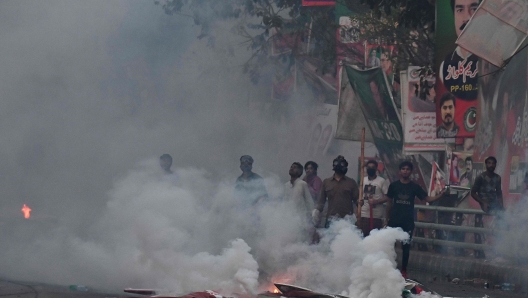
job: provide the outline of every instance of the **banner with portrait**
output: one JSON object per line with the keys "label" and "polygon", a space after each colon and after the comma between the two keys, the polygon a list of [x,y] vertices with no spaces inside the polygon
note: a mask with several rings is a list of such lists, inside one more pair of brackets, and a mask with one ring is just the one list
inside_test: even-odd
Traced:
{"label": "banner with portrait", "polygon": [[436,27],[435,36],[436,46],[434,70],[437,75],[435,90],[437,99],[436,120],[436,132],[438,138],[471,137],[475,136],[478,84],[478,57],[464,49],[456,45],[455,41],[460,34],[479,5],[479,0],[456,0],[452,1],[436,1]]}
{"label": "banner with portrait", "polygon": [[[402,92],[403,134],[404,132],[404,151],[444,151],[446,139],[437,138],[436,133],[436,107],[435,78],[432,76],[426,76],[420,75],[421,68],[416,66],[410,66],[405,76],[406,87],[406,92]],[[453,143],[454,140],[447,140]]]}
{"label": "banner with portrait", "polygon": [[460,46],[478,56],[499,67],[514,54],[524,41],[528,33],[528,3],[524,0],[483,0],[482,3],[460,35],[456,42]]}
{"label": "banner with portrait", "polygon": [[365,59],[364,63],[366,68],[381,67],[383,70],[388,81],[397,109],[401,109],[400,87],[400,83],[396,76],[397,52],[397,47],[394,45],[377,44],[373,44],[365,43]]}
{"label": "banner with portrait", "polygon": [[528,49],[525,49],[513,57],[505,71],[497,72],[498,68],[487,61],[482,61],[479,71],[486,75],[480,78],[479,106],[478,115],[478,127],[474,147],[474,157],[475,164],[479,163],[484,170],[484,160],[489,156],[494,156],[497,160],[495,172],[502,177],[502,187],[505,205],[520,198],[519,194],[525,189],[524,178],[525,180],[528,148],[528,96],[527,91]]}
{"label": "banner with portrait", "polygon": [[381,68],[376,68],[368,70],[359,70],[349,66],[345,66],[346,71],[351,87],[356,95],[362,112],[366,120],[381,158],[385,165],[390,180],[394,181],[398,176],[398,164],[403,158],[402,150],[403,142],[401,122],[397,112],[383,72]]}
{"label": "banner with portrait", "polygon": [[436,162],[433,162],[433,165],[431,174],[431,178],[428,189],[429,189],[429,196],[435,196],[439,194],[444,188],[446,185],[446,176],[439,166]]}
{"label": "banner with portrait", "polygon": [[476,176],[482,172],[482,169],[477,169],[473,164],[472,152],[461,152],[453,151],[450,158],[446,161],[449,163],[449,183],[453,188],[460,189],[469,190],[473,184]]}

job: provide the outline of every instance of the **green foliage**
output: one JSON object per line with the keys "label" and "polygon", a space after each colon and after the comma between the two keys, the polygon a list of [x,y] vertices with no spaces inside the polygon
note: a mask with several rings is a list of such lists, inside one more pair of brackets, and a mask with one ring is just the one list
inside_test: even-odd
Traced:
{"label": "green foliage", "polygon": [[361,3],[367,4],[372,11],[373,16],[380,18],[383,16],[395,16],[397,21],[401,26],[409,29],[428,28],[434,33],[435,7],[435,0],[361,0]]}
{"label": "green foliage", "polygon": [[[280,57],[270,57],[271,44],[274,38],[283,38],[286,34],[290,38],[298,39],[302,42],[291,44],[292,51],[287,54],[299,59],[309,56],[318,60],[323,69],[332,69],[336,63],[336,34],[337,26],[333,6],[313,7],[303,7],[300,0],[154,0],[155,5],[160,5],[168,15],[179,15],[193,18],[194,22],[202,28],[198,38],[209,37],[216,22],[229,19],[234,19],[239,21],[235,31],[246,39],[245,45],[254,53],[244,66],[244,71],[248,73],[254,82],[258,81],[261,67],[271,63],[276,63]],[[404,69],[409,65],[429,65],[432,59],[434,20],[434,6],[430,0],[338,0],[343,2],[350,10],[360,14],[355,15],[367,28],[361,37],[370,40],[398,45],[398,68]],[[311,41],[307,52],[308,37]],[[352,52],[348,55],[358,55],[359,53]]]}

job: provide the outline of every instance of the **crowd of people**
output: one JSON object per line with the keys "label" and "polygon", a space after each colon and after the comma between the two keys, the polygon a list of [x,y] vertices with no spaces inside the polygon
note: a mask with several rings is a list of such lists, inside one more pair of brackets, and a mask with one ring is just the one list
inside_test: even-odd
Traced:
{"label": "crowd of people", "polygon": [[[311,244],[316,244],[319,240],[318,228],[328,228],[334,220],[357,217],[356,225],[365,238],[375,229],[381,229],[385,227],[400,228],[412,237],[415,225],[414,206],[415,198],[430,203],[440,199],[446,194],[447,188],[430,195],[419,185],[410,179],[415,166],[409,161],[402,161],[399,166],[399,179],[391,183],[379,175],[378,164],[374,159],[366,162],[366,175],[363,179],[363,195],[360,199],[360,187],[354,179],[346,175],[348,171],[348,162],[341,154],[333,160],[332,169],[335,174],[323,180],[317,174],[318,164],[310,160],[303,165],[296,161],[289,168],[290,180],[284,184],[283,199],[292,203],[304,220],[308,231],[311,235]],[[494,173],[497,161],[494,157],[489,157],[485,160],[486,170],[477,177],[471,191],[471,195],[481,206],[483,211],[497,214],[503,207],[500,175]],[[240,168],[242,173],[235,181],[234,194],[248,209],[269,198],[264,179],[253,171],[254,158],[244,154],[240,159]],[[402,243],[402,254],[401,273],[406,278],[410,251],[410,240]],[[164,153],[160,158],[160,165],[166,174],[171,174],[172,157]]]}

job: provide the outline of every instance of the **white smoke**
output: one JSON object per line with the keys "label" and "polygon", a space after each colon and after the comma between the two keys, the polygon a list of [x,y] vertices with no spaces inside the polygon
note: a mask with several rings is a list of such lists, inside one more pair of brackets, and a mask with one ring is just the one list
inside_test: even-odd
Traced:
{"label": "white smoke", "polygon": [[[174,175],[163,175],[155,157],[140,164],[121,179],[115,182],[115,186],[108,194],[109,200],[100,216],[95,218],[85,237],[80,237],[65,227],[55,229],[31,239],[26,247],[4,245],[4,256],[19,256],[2,259],[2,265],[9,268],[11,276],[61,284],[86,284],[100,288],[112,289],[130,287],[142,287],[168,290],[179,293],[210,289],[226,293],[252,293],[269,288],[269,282],[288,282],[322,292],[348,294],[352,297],[399,297],[403,288],[403,279],[396,269],[394,243],[408,238],[407,234],[399,229],[386,229],[374,232],[363,240],[351,219],[336,220],[329,229],[320,231],[322,238],[318,245],[309,245],[309,235],[303,226],[303,219],[290,203],[274,197],[253,212],[241,212],[236,206],[239,202],[232,195],[233,183],[212,182],[204,170],[190,169],[177,169]],[[269,180],[268,187],[277,193],[282,186]],[[254,216],[260,217],[256,224]]]}
{"label": "white smoke", "polygon": [[[197,31],[190,19],[168,16],[151,3],[120,1],[107,2],[61,1],[0,2],[1,73],[0,136],[5,143],[0,150],[2,201],[0,274],[11,278],[60,284],[85,284],[91,287],[116,290],[126,287],[162,288],[180,293],[205,289],[220,290],[230,293],[253,293],[268,286],[275,276],[285,276],[299,285],[330,293],[345,292],[356,280],[354,268],[362,265],[371,253],[388,261],[372,262],[372,266],[395,266],[389,249],[398,236],[391,232],[375,245],[377,252],[365,248],[356,228],[346,221],[339,221],[325,231],[320,244],[310,245],[304,215],[294,210],[291,203],[280,199],[289,166],[295,161],[307,161],[308,128],[315,115],[308,112],[305,86],[298,85],[298,97],[281,107],[290,114],[290,120],[268,118],[274,114],[266,108],[270,84],[252,85],[241,67],[251,53],[231,31],[233,24],[219,24],[216,40],[196,39]],[[252,212],[246,212],[233,197],[233,183],[239,172],[238,157],[250,153],[255,159],[255,171],[265,177],[271,199]],[[173,155],[175,176],[163,176],[157,159],[163,152]],[[25,202],[33,209],[31,220],[22,220],[20,209]],[[330,163],[318,160],[322,176],[330,172]],[[350,170],[355,168],[355,155],[350,151]]]}

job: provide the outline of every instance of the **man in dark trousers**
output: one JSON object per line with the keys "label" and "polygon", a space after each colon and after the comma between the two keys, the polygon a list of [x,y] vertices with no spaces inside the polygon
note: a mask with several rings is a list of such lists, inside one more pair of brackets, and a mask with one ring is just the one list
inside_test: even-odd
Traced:
{"label": "man in dark trousers", "polygon": [[334,175],[331,177],[324,180],[315,208],[312,213],[313,220],[316,225],[321,220],[321,213],[327,200],[328,200],[328,209],[324,227],[328,228],[332,219],[344,218],[345,216],[354,214],[354,205],[357,205],[359,194],[359,188],[355,180],[345,175],[348,169],[348,163],[344,157],[339,155],[333,162]]}
{"label": "man in dark trousers", "polygon": [[[414,230],[414,201],[416,197],[427,202],[433,202],[441,198],[445,193],[445,189],[441,191],[438,195],[432,197],[427,195],[426,191],[422,189],[419,185],[410,179],[413,169],[413,164],[409,161],[403,161],[399,166],[399,171],[400,179],[390,184],[387,193],[387,218],[388,222],[387,226],[396,228],[397,226],[409,234],[411,238]],[[401,272],[403,277],[407,279],[407,273],[406,271],[408,263],[410,251],[410,241],[402,243],[402,263]]]}
{"label": "man in dark trousers", "polygon": [[[480,205],[482,210],[487,213],[496,216],[496,222],[500,224],[502,223],[502,212],[504,209],[501,183],[501,176],[494,172],[496,167],[497,161],[495,157],[489,155],[485,160],[486,171],[477,176],[471,190],[471,195]],[[475,226],[484,227],[484,223],[481,214],[475,214]],[[476,249],[474,253],[475,258],[485,258],[485,252]],[[480,244],[482,243],[482,235],[475,233],[474,235],[475,239],[475,243]]]}
{"label": "man in dark trousers", "polygon": [[496,167],[497,161],[495,157],[491,156],[485,159],[486,171],[476,177],[475,181],[471,189],[471,195],[480,205],[483,211],[487,213],[493,213],[504,209],[501,185],[501,178],[499,174],[494,173]]}

